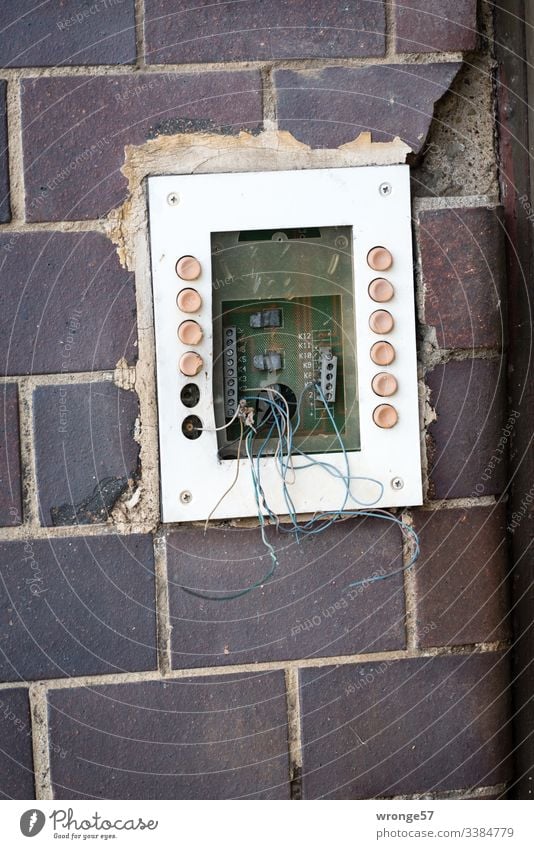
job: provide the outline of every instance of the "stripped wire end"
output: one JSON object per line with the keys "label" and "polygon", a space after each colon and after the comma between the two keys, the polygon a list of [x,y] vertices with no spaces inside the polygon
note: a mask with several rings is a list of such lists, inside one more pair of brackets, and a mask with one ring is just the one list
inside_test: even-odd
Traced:
{"label": "stripped wire end", "polygon": [[248,406],[246,401],[243,397],[239,402],[237,413],[237,418],[243,423],[244,427],[248,427],[255,431],[254,424],[254,419],[255,411],[254,407]]}

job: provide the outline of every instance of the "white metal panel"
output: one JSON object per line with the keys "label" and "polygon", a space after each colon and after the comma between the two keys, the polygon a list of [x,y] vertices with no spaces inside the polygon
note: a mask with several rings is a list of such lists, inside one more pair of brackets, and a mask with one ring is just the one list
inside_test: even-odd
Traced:
{"label": "white metal panel", "polygon": [[[181,423],[188,414],[197,414],[206,429],[215,428],[212,400],[211,233],[223,231],[348,226],[353,227],[353,239],[357,356],[360,412],[361,451],[349,453],[351,475],[380,479],[385,491],[375,507],[414,505],[422,503],[409,171],[408,166],[377,166],[369,167],[297,171],[153,177],[149,179],[150,234],[156,341],[162,516],[164,523],[205,519],[234,478],[236,460],[218,461],[216,433],[205,431],[199,439],[189,440],[182,434]],[[366,260],[370,248],[386,246],[394,258],[393,268],[384,275],[395,285],[395,298],[385,306],[395,317],[395,329],[385,338],[395,346],[396,360],[389,369],[397,378],[400,387],[392,400],[400,419],[393,429],[381,429],[374,424],[371,413],[383,401],[372,392],[371,379],[380,369],[370,359],[369,350],[378,337],[368,328],[369,315],[380,306],[370,299],[367,290],[370,281],[381,274],[371,271]],[[179,390],[191,380],[180,373],[177,360],[184,349],[177,337],[177,328],[182,318],[176,305],[176,293],[186,285],[176,276],[175,263],[183,255],[197,256],[203,268],[200,278],[191,284],[203,297],[202,309],[195,317],[203,327],[204,337],[197,349],[204,361],[204,370],[193,379],[200,389],[200,403],[192,410],[182,406]],[[290,493],[299,513],[339,509],[344,499],[344,483],[317,466],[299,471]],[[239,517],[257,514],[248,460],[243,460],[238,482],[222,503],[213,518]],[[281,515],[287,511],[274,458],[261,459],[262,483],[272,508]],[[379,491],[376,484],[354,480],[351,492],[362,502],[375,502]],[[345,461],[342,454],[315,455],[345,472]],[[379,189],[386,182],[392,187],[386,195]],[[397,490],[392,481],[400,478],[403,487]],[[178,202],[169,204],[169,196],[175,194]],[[362,506],[352,501],[346,508]]]}

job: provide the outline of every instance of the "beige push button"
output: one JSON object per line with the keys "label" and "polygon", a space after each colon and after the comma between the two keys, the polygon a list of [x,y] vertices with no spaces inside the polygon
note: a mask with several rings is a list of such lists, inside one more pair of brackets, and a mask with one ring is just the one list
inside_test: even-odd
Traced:
{"label": "beige push button", "polygon": [[374,344],[371,349],[370,354],[372,361],[378,365],[383,366],[391,365],[395,358],[395,350],[390,343],[381,341]]}
{"label": "beige push button", "polygon": [[381,335],[389,333],[394,327],[394,321],[392,316],[387,310],[377,310],[371,314],[369,321],[369,325],[371,329],[374,332]]}
{"label": "beige push button", "polygon": [[388,429],[393,427],[397,424],[398,416],[396,409],[392,406],[388,404],[382,404],[375,408],[373,415],[373,419],[376,425],[382,428]]}
{"label": "beige push button", "polygon": [[189,313],[195,313],[200,310],[202,303],[202,299],[200,295],[196,290],[187,288],[189,289],[184,289],[179,292],[177,298],[177,306],[182,312]]}
{"label": "beige push button", "polygon": [[178,330],[178,336],[181,342],[188,345],[197,345],[202,340],[203,334],[202,329],[196,321],[188,320],[180,324]]}
{"label": "beige push button", "polygon": [[370,250],[367,257],[367,263],[373,270],[380,271],[386,271],[393,265],[393,258],[390,252],[385,247],[377,246]]}
{"label": "beige push button", "polygon": [[183,354],[179,362],[180,371],[187,376],[194,376],[199,373],[203,366],[203,359],[196,353],[191,351]]}
{"label": "beige push button", "polygon": [[396,378],[391,374],[384,372],[380,372],[373,377],[372,382],[372,389],[378,396],[385,397],[391,396],[395,394],[398,388],[398,384]]}
{"label": "beige push button", "polygon": [[178,261],[176,265],[176,274],[182,279],[188,281],[196,280],[200,276],[201,270],[200,262],[194,256],[183,256]]}
{"label": "beige push button", "polygon": [[394,288],[390,281],[384,278],[376,278],[369,284],[368,291],[369,295],[375,302],[379,302],[381,303],[390,301],[394,294]]}

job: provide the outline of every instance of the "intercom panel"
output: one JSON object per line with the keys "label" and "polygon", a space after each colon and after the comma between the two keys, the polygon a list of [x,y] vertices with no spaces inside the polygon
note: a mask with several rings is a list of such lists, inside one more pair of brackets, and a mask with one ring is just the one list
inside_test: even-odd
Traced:
{"label": "intercom panel", "polygon": [[407,165],[299,171],[153,177],[149,179],[149,214],[156,343],[162,518],[167,522],[265,515],[273,519],[289,513],[334,513],[361,509],[422,503],[409,175]]}

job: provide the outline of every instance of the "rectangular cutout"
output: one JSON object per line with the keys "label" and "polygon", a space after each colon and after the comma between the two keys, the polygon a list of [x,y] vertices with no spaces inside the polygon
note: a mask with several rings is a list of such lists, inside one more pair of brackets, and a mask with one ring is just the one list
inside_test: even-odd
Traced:
{"label": "rectangular cutout", "polygon": [[[351,227],[271,230],[212,234],[213,394],[216,426],[221,427],[233,416],[239,397],[252,393],[251,404],[256,406],[258,437],[253,444],[253,456],[274,454],[277,438],[266,439],[268,433],[277,427],[261,399],[269,387],[284,397],[290,409],[292,423],[300,423],[294,435],[294,446],[309,453],[340,452],[336,428],[342,436],[346,449],[350,451],[360,449],[357,385],[352,247]],[[234,458],[240,429],[237,421],[226,430],[218,430],[219,458]],[[313,387],[316,379],[320,383],[323,371],[322,394]]]}

